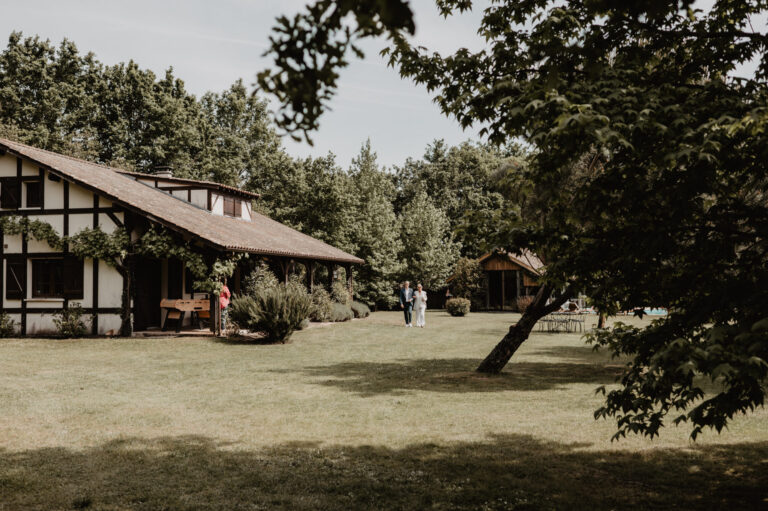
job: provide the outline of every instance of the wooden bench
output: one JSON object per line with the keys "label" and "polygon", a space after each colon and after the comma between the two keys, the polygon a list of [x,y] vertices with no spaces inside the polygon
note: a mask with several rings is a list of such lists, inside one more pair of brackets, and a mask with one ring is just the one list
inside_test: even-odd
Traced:
{"label": "wooden bench", "polygon": [[202,328],[202,319],[210,319],[210,301],[207,299],[162,299],[160,305],[161,309],[167,309],[167,313],[162,326],[162,330],[166,332],[168,319],[176,320],[176,332],[180,332],[183,321],[187,312],[191,313],[193,322],[197,320],[199,328]]}

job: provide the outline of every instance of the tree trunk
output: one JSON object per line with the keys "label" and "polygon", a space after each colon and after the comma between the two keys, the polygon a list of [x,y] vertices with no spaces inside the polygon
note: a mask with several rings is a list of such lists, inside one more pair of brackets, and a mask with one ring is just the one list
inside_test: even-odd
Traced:
{"label": "tree trunk", "polygon": [[554,292],[548,285],[544,285],[538,291],[533,301],[524,312],[517,324],[511,326],[508,332],[476,369],[477,372],[494,374],[498,374],[506,365],[514,354],[526,340],[538,320],[557,309],[566,301],[569,295],[567,291],[553,299],[551,303],[547,304]]}
{"label": "tree trunk", "polygon": [[602,329],[605,328],[606,319],[606,314],[601,312],[600,311],[597,327],[598,329]]}

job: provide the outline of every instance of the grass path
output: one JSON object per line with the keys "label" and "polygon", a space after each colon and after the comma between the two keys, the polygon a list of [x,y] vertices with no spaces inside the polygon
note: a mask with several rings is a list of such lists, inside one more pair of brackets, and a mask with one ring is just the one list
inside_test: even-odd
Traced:
{"label": "grass path", "polygon": [[686,429],[670,427],[655,441],[639,438],[610,443],[614,424],[591,418],[600,401],[594,387],[612,383],[622,364],[585,346],[579,335],[535,333],[500,377],[482,377],[472,370],[515,320],[511,314],[476,314],[454,319],[439,311],[428,312],[426,329],[404,329],[398,313],[376,313],[370,319],[297,332],[291,344],[274,346],[230,344],[209,339],[0,340],[0,509],[259,509],[284,508],[502,509],[723,508],[768,508],[768,413],[764,410],[736,420],[725,434],[708,433],[693,445]]}

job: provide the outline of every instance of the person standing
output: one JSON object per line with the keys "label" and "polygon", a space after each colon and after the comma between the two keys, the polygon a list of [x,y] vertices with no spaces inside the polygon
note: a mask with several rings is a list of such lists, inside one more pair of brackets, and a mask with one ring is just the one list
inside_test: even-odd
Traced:
{"label": "person standing", "polygon": [[413,290],[408,286],[410,285],[409,281],[405,281],[404,286],[400,291],[400,303],[401,309],[403,309],[406,327],[411,327],[413,300]]}
{"label": "person standing", "polygon": [[223,284],[219,295],[219,299],[221,311],[221,329],[222,333],[225,331],[228,314],[228,307],[230,300],[231,294],[226,284]]}
{"label": "person standing", "polygon": [[414,293],[414,300],[413,305],[415,313],[415,323],[417,327],[425,328],[425,312],[427,304],[427,293],[423,289],[421,283],[417,284],[417,289]]}

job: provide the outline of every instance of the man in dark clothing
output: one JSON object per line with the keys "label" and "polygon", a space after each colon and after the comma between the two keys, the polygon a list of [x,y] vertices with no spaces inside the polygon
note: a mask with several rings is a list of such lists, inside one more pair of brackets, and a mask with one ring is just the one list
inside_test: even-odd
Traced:
{"label": "man in dark clothing", "polygon": [[400,291],[400,305],[403,310],[405,319],[406,327],[411,327],[412,312],[413,302],[413,290],[408,286],[410,285],[409,281],[404,281],[404,287]]}

